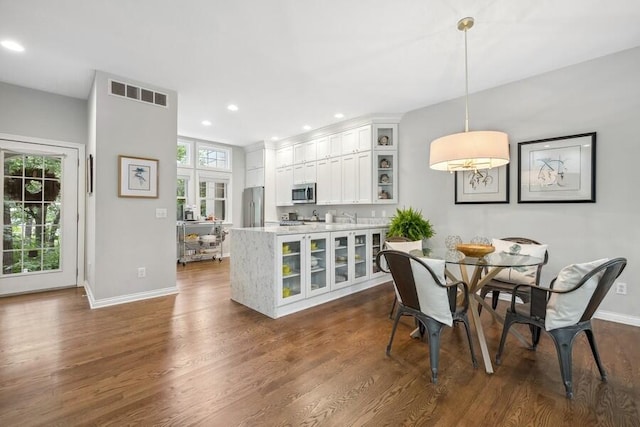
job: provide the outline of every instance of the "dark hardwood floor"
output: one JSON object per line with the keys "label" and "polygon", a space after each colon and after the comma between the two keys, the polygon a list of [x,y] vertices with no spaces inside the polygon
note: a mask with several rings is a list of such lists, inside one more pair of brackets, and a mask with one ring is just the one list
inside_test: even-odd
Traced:
{"label": "dark hardwood floor", "polygon": [[[496,426],[640,426],[640,328],[595,320],[594,328],[609,381],[601,383],[585,337],[579,336],[574,346],[574,400],[565,399],[555,351],[550,338],[544,334],[537,352],[526,350],[514,337],[509,338],[501,366],[490,376],[481,368],[473,370],[462,326],[443,331],[438,385],[430,382],[427,344],[408,338],[413,325],[408,317],[400,326],[390,358],[384,354],[392,323],[387,316],[394,295],[389,283],[304,312],[273,320],[229,300],[229,262],[201,262],[178,267],[179,295],[94,310],[89,309],[83,289],[70,289],[37,294],[0,298],[0,426],[150,425],[255,426],[350,426],[357,425]],[[499,340],[501,326],[483,313],[489,348],[494,356]]]}

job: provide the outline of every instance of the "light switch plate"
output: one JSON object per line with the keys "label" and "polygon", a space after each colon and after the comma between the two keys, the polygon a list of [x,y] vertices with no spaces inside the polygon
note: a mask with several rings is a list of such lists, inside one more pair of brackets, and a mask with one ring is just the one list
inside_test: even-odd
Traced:
{"label": "light switch plate", "polygon": [[156,218],[166,218],[167,216],[167,209],[165,208],[156,208]]}

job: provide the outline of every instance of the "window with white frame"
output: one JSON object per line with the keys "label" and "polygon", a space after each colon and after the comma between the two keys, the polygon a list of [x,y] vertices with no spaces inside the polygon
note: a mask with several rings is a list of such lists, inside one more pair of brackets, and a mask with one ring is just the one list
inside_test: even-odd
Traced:
{"label": "window with white frame", "polygon": [[230,150],[223,148],[200,142],[197,143],[197,168],[206,169],[227,170],[231,171]]}
{"label": "window with white frame", "polygon": [[191,142],[179,139],[177,145],[177,163],[178,167],[187,167],[192,166],[192,146]]}
{"label": "window with white frame", "polygon": [[201,217],[212,217],[226,221],[229,219],[227,214],[228,202],[228,177],[222,176],[218,174],[210,174],[198,172],[198,190],[197,201],[198,211]]}
{"label": "window with white frame", "polygon": [[186,207],[192,207],[195,212],[202,219],[213,217],[226,222],[231,222],[231,149],[200,141],[194,141],[182,138],[178,140],[177,157],[178,166],[177,187],[177,219],[183,219],[183,214]]}

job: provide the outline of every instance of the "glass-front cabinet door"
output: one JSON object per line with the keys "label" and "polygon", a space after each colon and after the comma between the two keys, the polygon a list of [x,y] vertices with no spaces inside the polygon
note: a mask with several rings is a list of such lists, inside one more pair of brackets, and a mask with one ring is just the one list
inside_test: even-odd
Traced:
{"label": "glass-front cabinet door", "polygon": [[279,306],[300,300],[305,297],[304,269],[305,263],[304,253],[305,249],[303,243],[306,242],[303,235],[292,235],[278,237],[278,269],[277,292]]}
{"label": "glass-front cabinet door", "polygon": [[354,244],[350,243],[351,232],[343,232],[331,233],[333,264],[331,281],[334,289],[339,289],[350,285],[353,281],[349,267],[350,261],[350,254],[349,248]]}
{"label": "glass-front cabinet door", "polygon": [[338,289],[343,288],[367,279],[370,277],[369,268],[370,268],[369,253],[368,232],[365,230],[361,231],[350,231],[331,233],[332,249],[334,267],[332,270],[332,279],[333,289]]}
{"label": "glass-front cabinet door", "polygon": [[377,267],[376,260],[377,255],[384,247],[384,242],[386,235],[386,230],[382,229],[377,230],[370,230],[371,242],[371,248],[370,252],[371,256],[371,265],[370,274],[371,278],[375,278],[386,274]]}
{"label": "glass-front cabinet door", "polygon": [[393,152],[377,152],[375,156],[374,167],[377,172],[375,174],[377,193],[374,198],[375,203],[397,203],[397,154]]}
{"label": "glass-front cabinet door", "polygon": [[331,251],[329,233],[314,233],[307,236],[306,243],[308,246],[308,255],[307,297],[328,292],[330,288],[331,255],[329,255]]}
{"label": "glass-front cabinet door", "polygon": [[368,233],[366,230],[359,232],[352,232],[354,244],[354,254],[353,259],[354,267],[353,271],[354,283],[367,279],[369,276],[369,270],[368,265],[370,265],[367,247]]}

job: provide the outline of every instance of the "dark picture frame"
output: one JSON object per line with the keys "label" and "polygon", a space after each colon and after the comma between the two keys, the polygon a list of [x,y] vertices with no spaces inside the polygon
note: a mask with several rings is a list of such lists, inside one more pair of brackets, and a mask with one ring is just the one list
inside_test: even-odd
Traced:
{"label": "dark picture frame", "polygon": [[128,156],[118,155],[118,162],[119,171],[118,176],[118,197],[143,198],[159,198],[158,187],[158,165],[159,161],[154,159]]}
{"label": "dark picture frame", "polygon": [[596,203],[596,132],[589,132],[580,134],[529,141],[518,143],[518,203]]}
{"label": "dark picture frame", "polygon": [[459,171],[455,173],[455,204],[487,204],[492,203],[497,204],[501,204],[509,203],[509,182],[510,176],[508,164],[497,168],[463,171]]}

